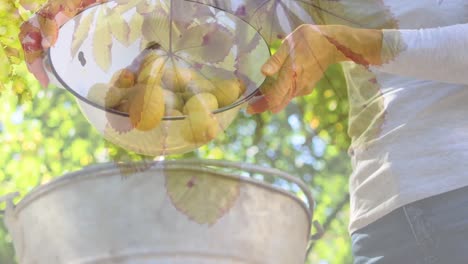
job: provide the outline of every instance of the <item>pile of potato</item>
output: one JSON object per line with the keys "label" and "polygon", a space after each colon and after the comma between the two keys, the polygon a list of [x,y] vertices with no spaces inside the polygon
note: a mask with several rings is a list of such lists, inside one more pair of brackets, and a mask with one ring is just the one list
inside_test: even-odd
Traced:
{"label": "pile of potato", "polygon": [[186,116],[181,129],[182,134],[187,141],[194,143],[205,143],[213,139],[220,131],[219,123],[215,118],[211,111],[233,104],[245,91],[245,86],[240,79],[207,79],[194,70],[167,63],[167,57],[160,57],[157,52],[148,52],[141,60],[138,67],[127,67],[115,73],[109,83],[99,83],[90,88],[88,95],[88,99],[97,104],[128,114],[134,128],[141,131],[148,131],[160,126],[164,116]]}

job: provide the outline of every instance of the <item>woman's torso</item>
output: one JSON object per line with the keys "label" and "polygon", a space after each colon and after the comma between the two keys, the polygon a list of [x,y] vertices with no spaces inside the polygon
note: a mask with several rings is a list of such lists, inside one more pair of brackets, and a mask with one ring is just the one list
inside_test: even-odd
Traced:
{"label": "woman's torso", "polygon": [[[343,64],[348,86],[348,94],[350,102],[349,133],[352,139],[350,150],[354,171],[350,179],[351,203],[351,232],[372,222],[393,210],[408,203],[434,195],[468,185],[468,138],[468,118],[465,117],[468,112],[468,87],[462,85],[441,83],[425,80],[420,80],[387,74],[352,63]],[[346,0],[344,1],[317,1],[322,11],[314,16],[317,22],[323,24],[345,24],[350,26],[366,28],[415,29],[441,27],[468,22],[468,0],[420,0],[416,1],[390,0],[381,1],[375,0]]]}

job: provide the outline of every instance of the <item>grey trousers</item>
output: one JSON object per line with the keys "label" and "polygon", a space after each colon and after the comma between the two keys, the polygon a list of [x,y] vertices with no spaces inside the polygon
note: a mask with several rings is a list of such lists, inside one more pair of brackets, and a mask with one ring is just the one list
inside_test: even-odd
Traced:
{"label": "grey trousers", "polygon": [[460,189],[412,203],[394,211],[373,223],[351,234],[354,264],[468,264],[468,186]]}

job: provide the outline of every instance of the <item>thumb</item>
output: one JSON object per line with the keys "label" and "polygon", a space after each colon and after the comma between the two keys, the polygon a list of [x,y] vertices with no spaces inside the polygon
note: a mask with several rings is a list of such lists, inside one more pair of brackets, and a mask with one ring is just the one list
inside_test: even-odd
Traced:
{"label": "thumb", "polygon": [[253,98],[249,104],[247,109],[247,113],[251,115],[256,114],[262,113],[268,110],[269,108],[268,102],[264,96],[258,96],[260,97]]}
{"label": "thumb", "polygon": [[263,65],[261,69],[262,73],[266,76],[272,76],[276,74],[282,67],[284,63],[289,55],[289,48],[288,48],[286,43],[284,43],[273,56],[270,57],[267,62]]}

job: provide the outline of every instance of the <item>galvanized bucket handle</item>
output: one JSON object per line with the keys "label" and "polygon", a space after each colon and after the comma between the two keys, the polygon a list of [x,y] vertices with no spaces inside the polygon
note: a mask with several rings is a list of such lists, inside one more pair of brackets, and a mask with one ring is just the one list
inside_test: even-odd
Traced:
{"label": "galvanized bucket handle", "polygon": [[[6,202],[7,204],[7,210],[12,207],[14,207],[13,200],[14,199],[20,195],[19,192],[15,192],[13,193],[9,193],[5,195],[0,197],[0,204]],[[2,214],[5,213],[4,211],[0,211]]]}
{"label": "galvanized bucket handle", "polygon": [[8,230],[17,230],[15,229],[14,212],[15,206],[13,202],[13,201],[16,197],[20,196],[20,192],[13,192],[15,193],[10,193],[0,197],[0,204],[5,202],[6,203],[6,207],[4,211],[0,211],[0,213],[4,218],[4,222]]}
{"label": "galvanized bucket handle", "polygon": [[[315,201],[309,189],[305,183],[299,179],[285,172],[275,169],[266,167],[262,167],[257,165],[237,162],[233,162],[221,160],[191,159],[185,159],[183,160],[165,160],[162,162],[156,162],[154,167],[158,167],[158,163],[163,167],[179,166],[183,165],[188,166],[198,166],[202,165],[208,167],[232,168],[246,171],[252,173],[257,173],[267,175],[273,175],[295,184],[301,189],[305,196],[307,200],[308,213],[312,220],[314,210],[316,205]],[[323,228],[319,222],[315,220],[311,223],[316,230],[316,232],[310,236],[310,240],[314,241],[319,239],[323,236],[324,232]],[[249,179],[251,178],[243,177]]]}

